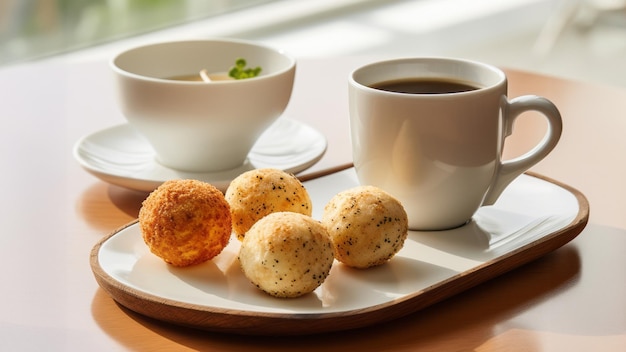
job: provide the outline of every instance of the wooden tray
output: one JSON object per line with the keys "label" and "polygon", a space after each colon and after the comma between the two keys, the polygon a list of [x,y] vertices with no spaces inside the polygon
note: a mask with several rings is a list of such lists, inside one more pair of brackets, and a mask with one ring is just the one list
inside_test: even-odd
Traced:
{"label": "wooden tray", "polygon": [[[205,330],[252,335],[286,335],[309,334],[352,329],[384,322],[407,315],[450,297],[555,250],[575,238],[586,226],[590,205],[581,193],[566,185],[539,175],[525,174],[513,182],[494,206],[481,208],[469,225],[454,230],[434,232],[411,232],[403,249],[388,264],[368,270],[354,270],[336,262],[327,280],[314,293],[295,299],[276,299],[258,290],[243,276],[236,260],[239,243],[234,237],[227,248],[214,260],[192,268],[173,268],[151,254],[143,242],[136,221],[124,226],[105,237],[92,248],[90,263],[97,282],[118,303],[138,313],[166,322]],[[313,200],[315,218],[319,218],[325,204],[334,194],[357,184],[355,171],[351,168],[304,182]]]}

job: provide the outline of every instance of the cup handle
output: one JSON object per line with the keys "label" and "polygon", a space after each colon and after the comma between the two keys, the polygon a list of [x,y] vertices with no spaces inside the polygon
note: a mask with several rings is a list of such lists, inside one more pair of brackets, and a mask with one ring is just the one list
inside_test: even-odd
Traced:
{"label": "cup handle", "polygon": [[516,119],[521,113],[528,111],[536,111],[541,113],[546,119],[548,123],[548,129],[542,140],[532,149],[519,157],[505,161],[499,160],[496,169],[495,175],[490,187],[483,201],[482,205],[493,205],[499,197],[503,191],[514,179],[540,161],[552,151],[559,141],[562,131],[562,121],[560,113],[555,105],[550,101],[542,97],[529,95],[515,98],[509,102],[504,96],[502,116],[503,116],[503,138],[510,136],[513,131],[513,126]]}

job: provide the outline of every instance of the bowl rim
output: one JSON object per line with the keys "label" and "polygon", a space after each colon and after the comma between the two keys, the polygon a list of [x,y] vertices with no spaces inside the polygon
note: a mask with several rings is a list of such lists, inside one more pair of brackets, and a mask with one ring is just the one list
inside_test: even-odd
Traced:
{"label": "bowl rim", "polygon": [[229,84],[258,81],[284,75],[290,71],[294,71],[296,66],[296,58],[283,50],[256,41],[228,38],[206,38],[204,39],[187,39],[181,40],[159,41],[133,46],[125,49],[117,53],[110,59],[109,64],[113,71],[120,75],[144,81],[148,81],[172,84],[187,85],[199,85],[206,86],[208,82],[196,81],[178,81],[165,78],[153,77],[131,72],[122,68],[116,63],[119,58],[133,51],[159,46],[192,43],[230,43],[241,44],[259,47],[285,57],[288,61],[288,65],[281,69],[273,72],[250,78],[237,80],[223,80],[211,82],[211,85],[216,84]]}

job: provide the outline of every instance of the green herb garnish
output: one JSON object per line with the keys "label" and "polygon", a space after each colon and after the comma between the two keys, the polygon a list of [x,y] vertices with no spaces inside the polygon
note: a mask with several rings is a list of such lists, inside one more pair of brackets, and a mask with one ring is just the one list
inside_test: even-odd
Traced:
{"label": "green herb garnish", "polygon": [[245,79],[254,77],[258,76],[261,71],[261,67],[250,68],[246,68],[247,63],[245,59],[241,58],[238,58],[235,63],[235,65],[229,71],[229,76],[235,79]]}

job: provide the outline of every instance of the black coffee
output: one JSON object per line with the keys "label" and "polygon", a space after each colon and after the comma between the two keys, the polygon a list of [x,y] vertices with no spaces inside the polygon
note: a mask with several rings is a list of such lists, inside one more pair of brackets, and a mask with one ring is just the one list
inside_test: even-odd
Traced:
{"label": "black coffee", "polygon": [[478,89],[478,87],[459,81],[440,79],[430,79],[408,78],[410,79],[405,79],[385,81],[377,83],[371,86],[373,88],[391,92],[415,94],[432,94],[455,93],[471,91]]}

